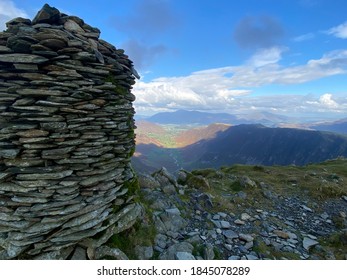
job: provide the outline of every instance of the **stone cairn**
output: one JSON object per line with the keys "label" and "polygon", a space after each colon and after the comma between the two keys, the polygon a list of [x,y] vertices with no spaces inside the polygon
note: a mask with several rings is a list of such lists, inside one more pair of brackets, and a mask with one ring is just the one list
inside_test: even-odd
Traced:
{"label": "stone cairn", "polygon": [[76,247],[83,248],[91,259],[96,258],[97,250],[112,236],[132,226],[141,212],[141,208],[132,200],[131,191],[135,178],[130,163],[130,158],[135,148],[134,137],[133,102],[135,98],[131,91],[135,78],[139,78],[131,62],[123,51],[100,39],[100,31],[84,23],[82,19],[64,14],[46,4],[33,19],[16,18],[7,23],[7,30],[0,33],[0,259],[27,258],[32,259],[67,259]]}

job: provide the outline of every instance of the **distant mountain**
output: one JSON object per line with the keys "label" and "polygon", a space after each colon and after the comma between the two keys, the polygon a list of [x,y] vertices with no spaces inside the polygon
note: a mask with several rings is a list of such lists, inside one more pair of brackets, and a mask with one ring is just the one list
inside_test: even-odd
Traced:
{"label": "distant mountain", "polygon": [[319,162],[341,156],[347,157],[347,137],[331,133],[325,132],[296,129],[286,128],[271,128],[260,125],[240,125],[234,126],[219,134],[216,138],[206,141],[202,141],[182,149],[183,161],[185,166],[190,168],[203,167],[216,167],[238,163],[247,164],[274,165],[304,165],[313,162]]}
{"label": "distant mountain", "polygon": [[263,111],[254,111],[256,112],[251,112],[248,114],[242,115],[238,115],[238,120],[237,124],[256,124],[260,123],[267,126],[271,126],[276,125],[282,123],[287,123],[290,119],[286,116],[281,115]]}
{"label": "distant mountain", "polygon": [[187,124],[202,124],[206,125],[214,123],[223,123],[230,124],[234,123],[237,119],[237,117],[230,114],[224,113],[209,113],[197,111],[178,110],[174,112],[165,112],[156,114],[146,119],[151,122],[163,124],[180,124],[178,125]]}
{"label": "distant mountain", "polygon": [[148,121],[161,124],[178,124],[176,125],[192,124],[207,125],[215,123],[234,124],[249,124],[260,123],[271,126],[284,122],[288,121],[288,117],[267,112],[261,112],[257,111],[249,114],[239,115],[234,115],[226,113],[210,113],[197,111],[179,110],[174,112],[168,112],[158,113],[146,119]]}
{"label": "distant mountain", "polygon": [[347,118],[345,118],[340,120],[332,122],[328,122],[319,124],[317,124],[309,127],[312,129],[324,131],[328,131],[337,133],[346,134],[347,134]]}

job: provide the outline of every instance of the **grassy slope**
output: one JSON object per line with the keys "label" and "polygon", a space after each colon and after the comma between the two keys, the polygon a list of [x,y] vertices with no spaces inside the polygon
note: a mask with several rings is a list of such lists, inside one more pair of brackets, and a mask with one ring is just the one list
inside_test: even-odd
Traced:
{"label": "grassy slope", "polygon": [[[230,167],[223,167],[219,170],[211,169],[206,169],[193,171],[193,173],[201,175],[208,179],[214,195],[219,196],[223,193],[236,193],[244,189],[235,183],[237,178],[244,176],[248,177],[259,185],[262,182],[266,183],[269,189],[278,195],[284,197],[293,195],[304,196],[320,201],[330,198],[338,198],[347,194],[347,159],[342,158],[300,167],[298,166],[261,166],[239,165],[234,165]],[[253,189],[247,189],[244,191],[253,192],[254,197],[260,198],[260,187]]]}

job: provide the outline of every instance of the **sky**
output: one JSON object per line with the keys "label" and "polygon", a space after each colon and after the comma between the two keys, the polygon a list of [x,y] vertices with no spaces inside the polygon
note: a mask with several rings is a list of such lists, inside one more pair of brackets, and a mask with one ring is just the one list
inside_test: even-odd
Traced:
{"label": "sky", "polygon": [[228,113],[242,115],[258,112],[267,112],[286,116],[302,121],[326,121],[347,118],[347,0],[341,0],[151,0],[101,0],[97,1],[45,0],[0,0],[0,29],[5,29],[5,22],[18,16],[32,19],[40,8],[46,3],[57,8],[66,14],[79,16],[87,23],[101,29],[101,38],[124,50],[133,62],[141,77],[133,88],[133,92],[137,98],[134,104],[137,114],[148,115],[165,111],[174,111],[180,109]]}

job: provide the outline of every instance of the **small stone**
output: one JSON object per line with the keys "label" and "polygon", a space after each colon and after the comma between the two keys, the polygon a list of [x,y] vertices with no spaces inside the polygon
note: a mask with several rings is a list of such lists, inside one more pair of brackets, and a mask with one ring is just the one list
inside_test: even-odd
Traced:
{"label": "small stone", "polygon": [[244,201],[247,197],[247,194],[245,192],[241,191],[239,192],[237,193],[239,194],[237,194],[239,198],[244,199]]}
{"label": "small stone", "polygon": [[313,212],[313,210],[305,205],[301,205],[301,206],[304,210],[309,212]]}
{"label": "small stone", "polygon": [[84,34],[85,32],[83,28],[81,28],[81,26],[73,20],[69,19],[64,23],[64,28],[69,31],[73,33],[77,33]]}
{"label": "small stone", "polygon": [[181,252],[186,252],[190,254],[185,256],[189,256],[191,255],[194,248],[192,244],[189,243],[184,241],[184,242],[177,243],[170,246],[164,251],[160,254],[159,259],[162,260],[172,260],[176,259],[176,253]]}
{"label": "small stone", "polygon": [[37,55],[18,53],[16,53],[10,54],[0,54],[0,62],[11,63],[20,63],[37,64],[41,64],[48,61],[48,59],[44,57]]}
{"label": "small stone", "polygon": [[240,185],[243,187],[253,187],[251,188],[257,187],[257,184],[248,177],[247,176],[243,176],[240,180]]}
{"label": "small stone", "polygon": [[170,209],[166,209],[165,211],[170,214],[175,215],[180,215],[181,214],[179,209],[177,208],[172,208]]}
{"label": "small stone", "polygon": [[283,231],[278,230],[274,230],[273,233],[277,235],[279,237],[285,239],[289,239],[290,237],[288,233]]}
{"label": "small stone", "polygon": [[21,149],[0,149],[0,158],[2,157],[8,159],[13,159],[19,154],[20,150]]}
{"label": "small stone", "polygon": [[215,226],[216,228],[220,229],[221,228],[221,224],[220,221],[216,220],[211,220],[211,221]]}
{"label": "small stone", "polygon": [[60,148],[48,150],[43,150],[42,153],[42,158],[44,159],[55,158],[54,156],[58,155],[61,156],[65,154],[69,153],[75,149],[75,147],[71,146],[73,147]]}
{"label": "small stone", "polygon": [[246,244],[244,246],[246,250],[250,250],[252,247],[253,249],[254,243],[253,241],[249,241],[251,242],[246,242]]}
{"label": "small stone", "polygon": [[176,188],[172,185],[168,185],[163,187],[163,192],[166,194],[170,194],[172,195],[177,193]]}
{"label": "small stone", "polygon": [[237,219],[233,222],[237,225],[244,225],[245,223],[245,222],[239,219]]}
{"label": "small stone", "polygon": [[222,228],[226,229],[231,228],[231,224],[227,221],[220,221],[221,227]]}
{"label": "small stone", "polygon": [[13,51],[11,49],[5,46],[1,46],[0,44],[0,53],[10,53]]}
{"label": "small stone", "polygon": [[27,138],[38,137],[46,136],[50,133],[47,131],[34,129],[30,129],[32,130],[22,131],[15,134],[18,135],[22,137],[29,137]]}
{"label": "small stone", "polygon": [[251,235],[247,234],[244,234],[240,233],[239,235],[239,239],[244,241],[249,242],[253,241],[254,239]]}
{"label": "small stone", "polygon": [[141,260],[148,260],[152,258],[154,253],[153,248],[152,246],[141,246],[137,245],[135,248],[135,253],[138,259]]}
{"label": "small stone", "polygon": [[35,64],[27,64],[15,63],[14,65],[15,69],[19,70],[32,71],[38,71],[38,66]]}
{"label": "small stone", "polygon": [[54,122],[50,123],[42,123],[40,124],[43,129],[56,131],[61,129],[65,129],[67,127],[67,123],[65,122]]}
{"label": "small stone", "polygon": [[225,219],[228,215],[226,213],[222,212],[218,212],[217,214],[222,218]]}
{"label": "small stone", "polygon": [[[62,49],[67,45],[65,41],[60,39],[52,38],[53,39],[48,39],[40,41],[40,44],[46,47],[55,51]],[[57,53],[53,52],[46,51],[42,51],[42,53],[46,53],[47,54],[51,53],[53,57],[54,56],[57,56]]]}
{"label": "small stone", "polygon": [[44,89],[36,89],[28,88],[25,88],[17,90],[17,93],[21,94],[23,96],[35,96],[39,97],[44,96],[64,96],[68,94],[66,93],[58,90]]}
{"label": "small stone", "polygon": [[195,260],[195,258],[191,253],[185,252],[177,252],[175,255],[175,259],[178,260]]}
{"label": "small stone", "polygon": [[87,260],[87,254],[86,250],[78,246],[77,246],[71,258],[71,260]]}
{"label": "small stone", "polygon": [[327,220],[329,217],[329,215],[325,212],[321,214],[320,217],[325,220]]}
{"label": "small stone", "polygon": [[61,16],[59,10],[46,4],[45,4],[41,10],[39,11],[35,17],[32,22],[33,25],[41,23],[58,24]]}
{"label": "small stone", "polygon": [[293,233],[289,232],[287,232],[287,233],[289,237],[289,239],[295,239],[296,240],[297,239],[297,235]]}
{"label": "small stone", "polygon": [[79,52],[73,55],[73,59],[82,61],[95,62],[96,62],[96,57],[94,53],[84,52]]}
{"label": "small stone", "polygon": [[305,248],[308,252],[310,249],[310,248],[318,244],[319,244],[319,242],[315,240],[311,239],[307,237],[304,237],[303,242],[303,244],[304,250]]}
{"label": "small stone", "polygon": [[48,180],[61,179],[71,175],[74,172],[71,170],[64,170],[66,171],[48,173],[44,173],[40,174],[41,173],[33,174],[19,174],[15,177],[19,180]]}
{"label": "small stone", "polygon": [[241,259],[240,256],[231,256],[227,258],[229,259],[227,260],[240,260]]}
{"label": "small stone", "polygon": [[215,220],[219,220],[220,219],[220,215],[216,214],[214,215],[213,215],[212,219]]}
{"label": "small stone", "polygon": [[31,51],[30,49],[32,44],[38,42],[32,38],[28,36],[13,36],[7,39],[7,47],[9,47],[13,52],[20,53],[31,53]]}
{"label": "small stone", "polygon": [[250,220],[252,218],[249,214],[245,213],[242,213],[241,216],[241,220],[246,221]]}
{"label": "small stone", "polygon": [[237,233],[231,230],[225,230],[227,231],[223,231],[223,234],[226,238],[231,239],[235,239],[239,237]]}
{"label": "small stone", "polygon": [[111,248],[107,246],[103,245],[95,250],[95,259],[102,259],[108,257],[110,257],[117,260],[128,260],[128,258],[124,252],[117,248]]}
{"label": "small stone", "polygon": [[317,240],[317,237],[313,235],[309,234],[307,234],[307,237],[314,240]]}
{"label": "small stone", "polygon": [[40,159],[26,159],[16,158],[14,159],[10,159],[4,160],[5,165],[9,167],[13,166],[18,167],[27,167],[38,166],[42,166],[44,163],[44,161]]}
{"label": "small stone", "polygon": [[259,258],[258,257],[251,254],[247,254],[246,256],[247,260],[259,260]]}
{"label": "small stone", "polygon": [[6,25],[8,27],[12,25],[21,25],[19,24],[27,25],[31,25],[31,21],[30,19],[26,19],[21,17],[16,17],[18,18],[15,18],[7,22]]}

